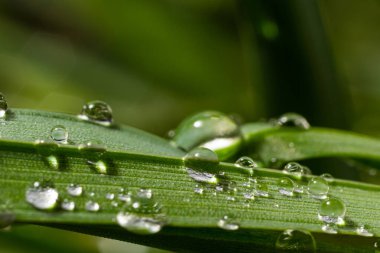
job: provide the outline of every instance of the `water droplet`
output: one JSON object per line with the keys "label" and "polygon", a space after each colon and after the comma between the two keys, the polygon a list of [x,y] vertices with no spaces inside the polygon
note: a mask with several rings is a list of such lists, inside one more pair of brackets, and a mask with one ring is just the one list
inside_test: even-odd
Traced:
{"label": "water droplet", "polygon": [[247,192],[243,194],[243,197],[247,200],[254,200],[255,199],[254,194],[250,192]]}
{"label": "water droplet", "polygon": [[322,221],[326,223],[331,223],[339,225],[343,225],[344,223],[344,218],[346,211],[346,207],[345,205],[340,199],[332,197],[321,202],[318,215],[318,218]]}
{"label": "water droplet", "polygon": [[149,234],[153,234],[157,233],[161,230],[165,223],[163,218],[161,218],[158,216],[143,216],[136,214],[123,211],[122,211],[117,214],[116,218],[117,222],[120,226],[133,233],[146,235]]}
{"label": "water droplet", "polygon": [[59,125],[52,127],[50,134],[51,139],[58,143],[65,144],[67,144],[68,136],[69,134],[67,130],[64,126],[60,125]]}
{"label": "water droplet", "polygon": [[58,144],[52,141],[48,140],[36,140],[35,142],[35,146],[37,153],[41,155],[44,161],[50,168],[55,169],[59,169],[60,165],[59,159],[58,158],[55,154],[58,148]]}
{"label": "water droplet", "polygon": [[366,229],[365,225],[359,225],[356,229],[356,233],[361,236],[369,237],[373,237],[374,235],[373,233],[369,232],[367,228]]}
{"label": "water droplet", "polygon": [[67,193],[71,196],[76,197],[81,196],[83,192],[83,188],[79,185],[75,184],[69,184],[67,188]]}
{"label": "water droplet", "polygon": [[299,179],[304,175],[304,166],[303,166],[298,163],[294,162],[290,162],[285,165],[282,171],[283,173],[291,175]]}
{"label": "water droplet", "polygon": [[287,196],[293,196],[294,192],[294,183],[290,178],[284,177],[280,179],[279,178],[278,185],[278,189],[280,194]]}
{"label": "water droplet", "polygon": [[141,188],[136,192],[130,194],[130,200],[126,202],[123,210],[119,212],[116,218],[119,225],[124,228],[131,232],[139,234],[151,234],[159,232],[165,223],[165,216],[161,213],[162,207],[154,198],[152,190]]}
{"label": "water droplet", "polygon": [[127,202],[131,201],[131,194],[129,193],[120,193],[118,196],[118,198],[120,201]]}
{"label": "water droplet", "polygon": [[90,200],[91,201],[87,201],[85,205],[85,209],[88,211],[93,212],[98,212],[100,210],[100,206],[97,202]]}
{"label": "water droplet", "polygon": [[269,197],[268,187],[267,184],[263,183],[257,183],[254,185],[255,191],[254,190],[255,196],[264,197]]}
{"label": "water droplet", "polygon": [[234,121],[224,114],[216,111],[206,111],[191,116],[185,119],[176,130],[176,134],[173,140],[175,145],[187,151],[188,151],[198,146],[203,146],[217,152],[221,159],[224,159],[231,156],[237,152],[241,143],[240,130],[239,126]]}
{"label": "water droplet", "polygon": [[326,224],[322,225],[322,228],[321,228],[323,232],[330,234],[337,234],[338,232],[335,225],[333,224]]}
{"label": "water droplet", "polygon": [[107,193],[106,195],[106,199],[111,200],[113,200],[115,196],[115,194],[111,193]]}
{"label": "water droplet", "polygon": [[240,157],[235,163],[236,166],[250,170],[249,171],[249,173],[252,177],[253,173],[253,169],[259,167],[257,163],[251,158],[246,156],[242,156],[244,157]]}
{"label": "water droplet", "polygon": [[59,194],[52,183],[45,181],[41,183],[37,182],[34,183],[33,187],[29,187],[26,192],[26,201],[34,207],[41,210],[51,210],[55,208],[56,207],[59,200]]}
{"label": "water droplet", "polygon": [[188,168],[187,171],[190,177],[194,179],[195,181],[216,184],[218,181],[217,176],[210,172],[215,171],[215,169],[219,163],[218,156],[212,151],[206,148],[200,147],[201,148],[196,148],[188,153],[184,158],[185,166]]}
{"label": "water droplet", "polygon": [[102,124],[107,126],[111,125],[113,119],[111,107],[106,103],[101,101],[91,101],[84,105],[82,109],[81,113],[78,117],[82,119]]}
{"label": "water droplet", "polygon": [[0,95],[0,119],[1,119],[5,118],[7,110],[8,110],[8,105],[6,100],[5,99],[5,98],[1,92]]}
{"label": "water droplet", "polygon": [[203,194],[204,190],[202,187],[196,186],[194,189],[194,193],[201,195]]}
{"label": "water droplet", "polygon": [[288,229],[286,230],[280,234],[276,241],[275,246],[276,246],[276,250],[282,252],[315,252],[316,250],[316,243],[314,238],[310,232],[305,231],[301,230],[296,230]]}
{"label": "water droplet", "polygon": [[108,172],[107,164],[102,160],[101,160],[106,151],[106,147],[102,145],[99,141],[89,141],[79,146],[80,151],[83,156],[87,158],[87,163],[96,171],[101,174],[107,174]]}
{"label": "water droplet", "polygon": [[229,216],[225,216],[217,222],[217,226],[222,229],[231,231],[238,230],[239,228],[239,224],[231,218]]}
{"label": "water droplet", "polygon": [[329,190],[329,186],[327,181],[322,177],[314,177],[310,179],[308,185],[308,193],[309,193],[311,197],[318,199],[326,199]]}
{"label": "water droplet", "polygon": [[74,211],[75,207],[75,202],[73,201],[67,200],[69,199],[64,199],[62,203],[61,204],[61,208],[66,211]]}
{"label": "water droplet", "polygon": [[290,125],[298,127],[305,130],[310,128],[310,124],[309,123],[303,116],[296,113],[286,113],[284,114],[278,118],[277,123],[277,125],[283,126],[287,126]]}
{"label": "water droplet", "polygon": [[324,179],[328,182],[330,183],[334,181],[334,177],[330,174],[329,173],[325,173],[320,176],[320,177]]}

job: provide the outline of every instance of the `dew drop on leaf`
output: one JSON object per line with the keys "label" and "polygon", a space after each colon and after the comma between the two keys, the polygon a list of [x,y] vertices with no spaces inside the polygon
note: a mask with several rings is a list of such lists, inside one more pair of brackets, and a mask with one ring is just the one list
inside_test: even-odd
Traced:
{"label": "dew drop on leaf", "polygon": [[334,181],[334,177],[330,174],[329,173],[325,173],[320,176],[321,177],[326,180],[326,181],[330,183]]}
{"label": "dew drop on leaf", "polygon": [[222,229],[232,231],[240,229],[239,228],[239,223],[238,223],[232,218],[226,215],[227,216],[222,216],[224,217],[219,220],[218,219],[217,226]]}
{"label": "dew drop on leaf", "polygon": [[96,202],[92,200],[90,200],[86,202],[85,206],[85,210],[89,211],[90,212],[98,212],[100,209],[100,205]]}
{"label": "dew drop on leaf", "polygon": [[102,159],[103,156],[106,152],[106,147],[99,142],[100,141],[89,141],[79,146],[79,149],[82,155],[87,159],[87,163],[97,172],[101,174],[107,174],[108,172],[107,164]]}
{"label": "dew drop on leaf", "polygon": [[310,232],[301,230],[296,230],[288,229],[284,231],[278,236],[278,237],[275,244],[276,250],[276,251],[283,252],[316,252],[316,243],[314,238]]}
{"label": "dew drop on leaf", "polygon": [[278,118],[276,124],[280,126],[294,126],[305,130],[310,128],[310,124],[309,123],[303,116],[296,113],[285,113]]}
{"label": "dew drop on leaf", "polygon": [[51,129],[50,134],[51,139],[58,143],[63,144],[67,144],[69,134],[67,129],[63,126],[62,125],[59,125],[55,126]]}
{"label": "dew drop on leaf", "polygon": [[106,199],[111,200],[113,200],[115,196],[115,194],[113,193],[107,193],[106,195]]}
{"label": "dew drop on leaf", "polygon": [[82,108],[82,110],[79,116],[79,118],[93,122],[94,122],[107,126],[111,125],[112,123],[113,118],[112,111],[111,107],[106,103],[102,101],[93,101],[86,103]]}
{"label": "dew drop on leaf", "polygon": [[321,228],[323,232],[327,233],[328,234],[337,234],[338,232],[338,231],[335,225],[333,224],[326,223],[324,224],[323,224]]}
{"label": "dew drop on leaf", "polygon": [[68,185],[66,191],[67,189],[67,193],[71,196],[76,197],[81,196],[83,192],[83,188],[79,185],[72,183]]}
{"label": "dew drop on leaf", "polygon": [[294,192],[295,185],[293,181],[289,178],[285,177],[278,179],[278,189],[280,194],[287,196],[293,196]]}
{"label": "dew drop on leaf", "polygon": [[374,235],[373,233],[369,232],[365,225],[360,224],[356,229],[356,233],[361,236],[368,237],[373,237]]}
{"label": "dew drop on leaf", "polygon": [[34,207],[40,210],[53,210],[57,205],[59,201],[59,194],[52,183],[47,181],[43,181],[42,183],[38,182],[35,182],[32,187],[30,187],[26,190],[26,194],[25,197],[26,201]]}
{"label": "dew drop on leaf", "polygon": [[319,176],[320,177],[316,177],[318,176],[314,177],[309,180],[307,189],[310,196],[317,199],[326,199],[329,191],[329,187],[328,182],[324,179],[326,178]]}
{"label": "dew drop on leaf", "polygon": [[75,207],[75,202],[67,199],[64,199],[61,204],[61,208],[66,211],[74,211]]}
{"label": "dew drop on leaf", "polygon": [[218,183],[218,179],[216,175],[211,172],[214,172],[216,167],[219,163],[218,156],[214,152],[207,148],[199,147],[189,152],[184,158],[184,162],[187,169],[188,175],[193,179],[198,182],[202,182],[214,184]]}
{"label": "dew drop on leaf", "polygon": [[318,216],[319,220],[320,220],[326,223],[330,223],[339,225],[343,225],[344,223],[344,218],[346,211],[346,207],[343,201],[337,198],[333,197],[330,198],[322,201],[319,208]]}
{"label": "dew drop on leaf", "polygon": [[173,143],[178,147],[186,151],[189,151],[198,146],[203,146],[216,152],[222,160],[231,156],[237,152],[241,143],[240,128],[234,121],[225,114],[215,111],[205,111],[191,116],[183,120],[176,130],[176,134],[173,139]]}
{"label": "dew drop on leaf", "polygon": [[305,171],[304,166],[301,165],[301,164],[294,162],[288,162],[284,167],[282,171],[285,174],[291,175],[299,179],[305,174]]}

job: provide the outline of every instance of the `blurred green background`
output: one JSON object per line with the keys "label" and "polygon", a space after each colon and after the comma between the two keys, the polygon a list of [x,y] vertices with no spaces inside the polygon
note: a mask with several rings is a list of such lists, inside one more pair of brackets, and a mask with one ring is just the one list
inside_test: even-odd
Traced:
{"label": "blurred green background", "polygon": [[[312,124],[353,130],[380,137],[380,31],[380,0],[357,1],[353,0],[287,1],[265,0],[160,0],[91,1],[3,0],[0,4],[0,91],[4,93],[10,106],[79,114],[83,102],[97,99],[107,101],[113,108],[116,121],[163,136],[189,114],[202,110],[212,109],[238,115],[248,122],[277,116],[288,111],[295,111],[304,115]],[[59,248],[64,252],[96,252],[105,253],[128,252],[155,252],[150,249],[136,247],[129,244],[48,229],[22,227],[0,232],[2,252],[55,252]],[[71,245],[35,243],[36,235],[31,231],[38,231],[41,240],[53,240],[54,235],[62,241],[72,240]]]}

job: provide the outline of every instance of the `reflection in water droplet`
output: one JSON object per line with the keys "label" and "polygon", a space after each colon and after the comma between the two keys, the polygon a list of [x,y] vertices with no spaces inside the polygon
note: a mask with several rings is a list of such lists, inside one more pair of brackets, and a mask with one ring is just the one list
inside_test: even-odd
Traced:
{"label": "reflection in water droplet", "polygon": [[8,110],[8,105],[6,100],[5,99],[5,98],[1,92],[0,95],[0,119],[1,119],[5,118],[7,110]]}
{"label": "reflection in water droplet", "polygon": [[82,119],[102,124],[107,126],[111,125],[113,119],[112,110],[110,106],[106,103],[101,101],[91,101],[84,105],[82,109],[81,113],[78,117]]}
{"label": "reflection in water droplet", "polygon": [[184,158],[185,166],[187,167],[187,171],[189,175],[193,179],[198,182],[202,182],[214,184],[219,183],[216,175],[212,173],[215,169],[219,162],[218,156],[212,151],[208,149],[200,147],[202,148],[196,148],[188,153]]}
{"label": "reflection in water droplet", "polygon": [[67,130],[64,126],[60,125],[56,125],[58,126],[55,126],[51,129],[50,136],[55,142],[63,144],[67,144],[68,136],[69,134]]}
{"label": "reflection in water droplet", "polygon": [[327,181],[322,177],[314,177],[310,179],[308,185],[308,193],[309,193],[311,197],[318,199],[326,199],[329,191],[329,186]]}
{"label": "reflection in water droplet", "polygon": [[366,229],[365,225],[359,225],[356,229],[356,233],[361,236],[369,237],[373,237],[375,235],[367,230],[369,229]]}
{"label": "reflection in water droplet", "polygon": [[240,129],[236,123],[227,116],[219,112],[213,111],[206,111],[190,116],[183,121],[176,130],[176,135],[174,136],[173,143],[177,146],[187,151],[199,146],[205,147],[217,152],[221,159],[224,159],[231,156],[237,152],[241,142]]}
{"label": "reflection in water droplet", "polygon": [[52,183],[45,181],[41,183],[37,182],[34,183],[33,187],[30,187],[27,189],[25,197],[26,201],[34,207],[41,210],[50,210],[54,209],[57,205],[59,198],[59,194]]}
{"label": "reflection in water droplet", "polygon": [[90,200],[91,201],[87,201],[85,205],[85,209],[88,211],[93,212],[98,212],[100,210],[100,206],[97,202]]}
{"label": "reflection in water droplet", "polygon": [[83,188],[79,185],[75,184],[71,183],[73,184],[69,184],[67,188],[67,193],[72,196],[75,197],[81,196],[83,192]]}
{"label": "reflection in water droplet", "polygon": [[293,196],[294,192],[294,183],[290,178],[284,177],[280,179],[279,178],[278,185],[278,189],[280,194],[288,196]]}
{"label": "reflection in water droplet", "polygon": [[61,208],[66,211],[74,211],[75,207],[75,202],[73,201],[67,200],[69,199],[64,199],[62,203],[61,204]]}
{"label": "reflection in water droplet", "polygon": [[275,246],[276,246],[276,250],[280,252],[315,252],[316,250],[316,245],[315,240],[311,233],[306,231],[301,230],[297,230],[287,229],[278,236],[280,237],[277,238]]}
{"label": "reflection in water droplet", "polygon": [[322,221],[326,223],[331,223],[339,225],[344,225],[344,218],[346,211],[346,207],[345,205],[340,199],[331,197],[333,198],[330,198],[322,201],[319,208],[318,218]]}
{"label": "reflection in water droplet", "polygon": [[233,219],[227,216],[225,216],[217,222],[217,226],[225,230],[231,230],[229,231],[238,230],[239,228],[239,224]]}
{"label": "reflection in water droplet", "polygon": [[284,126],[290,125],[298,127],[305,130],[310,128],[310,124],[309,123],[303,116],[296,113],[286,113],[284,114],[278,118],[277,123],[277,125]]}

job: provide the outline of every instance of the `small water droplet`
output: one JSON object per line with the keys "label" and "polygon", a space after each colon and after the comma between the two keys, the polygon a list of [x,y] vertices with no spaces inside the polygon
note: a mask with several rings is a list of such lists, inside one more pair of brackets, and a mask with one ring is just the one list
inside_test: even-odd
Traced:
{"label": "small water droplet", "polygon": [[286,113],[284,114],[278,118],[277,123],[277,125],[282,126],[286,126],[290,125],[298,127],[305,130],[310,128],[310,124],[309,123],[303,116],[296,113]]}
{"label": "small water droplet", "polygon": [[107,193],[106,195],[106,199],[111,200],[113,200],[115,196],[115,194],[111,193]]}
{"label": "small water droplet", "polygon": [[241,142],[240,132],[240,128],[234,121],[224,114],[216,111],[206,111],[190,116],[183,121],[176,130],[176,134],[173,140],[174,144],[184,150],[188,151],[196,147],[201,146],[208,148],[218,153],[221,159],[224,159],[231,156],[237,152]]}
{"label": "small water droplet", "polygon": [[108,126],[112,124],[113,116],[111,107],[106,103],[102,101],[91,101],[84,105],[82,109],[81,113],[78,117],[82,119],[102,124],[103,125]]}
{"label": "small water droplet", "polygon": [[299,163],[293,162],[288,162],[284,167],[282,171],[283,173],[291,175],[299,179],[304,175],[304,166],[300,165]]}
{"label": "small water droplet", "polygon": [[254,185],[255,191],[254,190],[255,196],[264,197],[269,197],[268,187],[267,184],[263,183],[257,183]]}
{"label": "small water droplet", "polygon": [[276,241],[275,246],[277,251],[284,252],[315,252],[316,250],[316,243],[314,238],[310,232],[301,230],[296,230],[288,229],[286,230],[280,234]]}
{"label": "small water droplet", "polygon": [[279,178],[278,185],[278,189],[280,194],[287,196],[293,196],[294,192],[294,183],[290,178],[284,177],[280,179]]}
{"label": "small water droplet", "polygon": [[373,237],[374,235],[373,233],[369,232],[367,228],[366,229],[365,225],[359,225],[356,229],[356,233],[361,236],[369,237]]}
{"label": "small water droplet", "polygon": [[88,211],[93,212],[98,212],[100,210],[100,206],[97,202],[90,200],[91,201],[87,201],[85,205],[85,209]]}
{"label": "small water droplet", "polygon": [[187,171],[190,177],[194,179],[195,181],[208,183],[215,184],[218,182],[217,176],[213,173],[210,173],[215,171],[216,166],[220,163],[217,155],[212,151],[206,148],[200,147],[201,148],[196,148],[188,153],[184,158],[185,166],[188,168]]}
{"label": "small water droplet", "polygon": [[228,196],[225,198],[229,201],[234,202],[236,201],[236,198],[233,196]]}
{"label": "small water droplet", "polygon": [[6,100],[5,99],[5,98],[1,92],[0,95],[0,119],[1,119],[5,118],[7,110],[8,110],[8,105]]}
{"label": "small water droplet", "polygon": [[176,133],[177,132],[173,129],[172,129],[168,131],[167,135],[169,139],[173,139],[175,137]]}
{"label": "small water droplet", "polygon": [[26,201],[34,207],[41,210],[53,210],[57,205],[59,201],[59,194],[52,183],[47,181],[45,181],[41,183],[35,182],[32,187],[30,187],[26,190],[26,194],[25,197]]}
{"label": "small water droplet", "polygon": [[163,218],[161,218],[158,216],[143,216],[136,214],[123,211],[122,211],[117,214],[116,218],[117,222],[120,226],[133,233],[145,235],[158,233],[161,230],[165,223]]}
{"label": "small water droplet", "polygon": [[107,174],[108,172],[107,164],[102,160],[103,155],[106,153],[106,147],[102,145],[100,141],[98,141],[92,140],[94,141],[89,141],[79,146],[79,149],[82,155],[87,158],[87,163],[97,172],[101,174]]}
{"label": "small water droplet", "polygon": [[344,223],[344,218],[346,211],[346,207],[343,201],[337,198],[332,197],[332,198],[327,199],[322,201],[319,208],[318,218],[322,221],[326,223],[330,223],[339,225],[343,225]]}
{"label": "small water droplet", "polygon": [[222,229],[231,231],[238,230],[239,228],[239,224],[233,219],[226,215],[227,216],[225,216],[217,222],[217,226]]}
{"label": "small water droplet", "polygon": [[61,125],[57,125],[52,128],[50,134],[51,139],[58,143],[63,144],[67,144],[69,134],[67,129],[63,126]]}
{"label": "small water droplet", "polygon": [[61,208],[66,211],[74,211],[75,207],[75,202],[73,201],[67,200],[69,199],[64,199],[62,203],[61,204]]}
{"label": "small water droplet", "polygon": [[334,181],[334,177],[330,174],[329,173],[325,173],[320,176],[320,177],[324,179],[328,182],[330,183]]}
{"label": "small water droplet", "polygon": [[330,224],[326,223],[328,224],[323,224],[321,228],[323,232],[330,234],[337,234],[338,232],[336,226],[334,224]]}
{"label": "small water droplet", "polygon": [[203,187],[196,186],[194,189],[194,193],[201,195],[202,195],[204,191]]}
{"label": "small water droplet", "polygon": [[69,184],[67,188],[67,193],[71,196],[76,197],[81,196],[83,192],[83,188],[79,185],[75,184],[71,183],[73,184]]}
{"label": "small water droplet", "polygon": [[35,142],[35,146],[37,153],[41,155],[44,161],[50,168],[55,169],[59,169],[60,165],[60,162],[58,158],[55,154],[58,148],[58,144],[52,141],[48,140],[36,140]]}
{"label": "small water droplet", "polygon": [[235,165],[242,168],[249,169],[249,174],[252,176],[254,172],[253,169],[259,167],[257,163],[251,158],[246,156],[242,156],[244,157],[240,157],[235,163]]}
{"label": "small water droplet", "polygon": [[255,199],[254,194],[250,192],[247,192],[243,194],[243,197],[247,200],[254,200]]}
{"label": "small water droplet", "polygon": [[308,185],[308,193],[309,193],[311,197],[318,199],[326,199],[329,191],[329,186],[327,181],[322,177],[314,177],[310,179]]}

